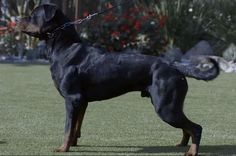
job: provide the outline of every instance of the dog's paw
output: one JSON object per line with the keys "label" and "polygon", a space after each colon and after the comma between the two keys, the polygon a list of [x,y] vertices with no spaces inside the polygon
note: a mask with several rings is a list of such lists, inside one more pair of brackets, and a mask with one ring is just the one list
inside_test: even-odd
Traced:
{"label": "dog's paw", "polygon": [[53,151],[55,152],[68,152],[69,150],[69,148],[65,148],[67,147],[63,145],[58,148]]}
{"label": "dog's paw", "polygon": [[198,146],[196,144],[192,144],[189,149],[188,152],[185,153],[185,156],[197,156],[198,154]]}

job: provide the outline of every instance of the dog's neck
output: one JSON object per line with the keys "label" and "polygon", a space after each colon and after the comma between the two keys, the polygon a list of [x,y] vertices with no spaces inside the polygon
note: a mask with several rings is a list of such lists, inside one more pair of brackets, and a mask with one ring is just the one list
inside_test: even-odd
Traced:
{"label": "dog's neck", "polygon": [[47,50],[47,54],[49,58],[50,60],[52,56],[52,55],[57,53],[58,54],[65,48],[70,46],[74,43],[80,43],[81,41],[78,34],[77,33],[74,27],[71,26],[64,30],[59,30],[61,31],[56,32],[52,38],[48,38],[44,41],[46,41]]}

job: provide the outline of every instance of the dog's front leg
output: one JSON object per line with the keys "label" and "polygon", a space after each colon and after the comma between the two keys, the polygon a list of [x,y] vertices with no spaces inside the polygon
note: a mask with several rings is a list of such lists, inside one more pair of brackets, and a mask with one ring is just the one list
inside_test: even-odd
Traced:
{"label": "dog's front leg", "polygon": [[81,128],[85,113],[85,112],[87,108],[88,103],[87,102],[83,102],[80,106],[80,108],[78,112],[78,119],[76,125],[75,135],[74,139],[72,143],[72,146],[77,146],[77,139],[81,137]]}
{"label": "dog's front leg", "polygon": [[[54,151],[59,152],[65,152],[69,151],[70,146],[74,144],[76,139],[77,139],[77,128],[76,123],[81,120],[80,124],[82,122],[83,116],[87,106],[87,103],[82,96],[80,89],[78,72],[76,68],[72,66],[67,69],[63,79],[62,80],[59,88],[60,90],[61,95],[65,98],[66,116],[64,143],[57,149]],[[78,119],[78,118],[82,118],[82,119]]]}
{"label": "dog's front leg", "polygon": [[69,151],[69,149],[71,145],[75,139],[76,123],[78,119],[79,105],[80,105],[77,100],[76,102],[75,100],[70,98],[66,98],[65,100],[66,114],[65,129],[64,142],[60,147],[55,150],[57,152],[65,152]]}

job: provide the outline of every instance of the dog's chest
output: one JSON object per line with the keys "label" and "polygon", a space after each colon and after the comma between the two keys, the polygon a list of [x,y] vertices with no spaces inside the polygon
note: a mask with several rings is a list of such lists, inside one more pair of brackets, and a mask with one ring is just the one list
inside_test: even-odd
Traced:
{"label": "dog's chest", "polygon": [[51,74],[51,76],[54,82],[55,87],[59,90],[59,87],[61,82],[63,78],[63,69],[59,63],[55,62],[53,63],[52,63],[50,68]]}

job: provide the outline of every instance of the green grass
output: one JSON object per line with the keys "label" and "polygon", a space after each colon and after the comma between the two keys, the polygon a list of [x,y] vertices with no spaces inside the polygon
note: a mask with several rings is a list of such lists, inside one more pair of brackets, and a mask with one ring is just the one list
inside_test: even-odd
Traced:
{"label": "green grass", "polygon": [[[54,87],[50,77],[48,66],[23,66],[0,64],[0,155],[53,155],[58,154],[51,151],[58,146],[63,142],[64,120],[65,114],[63,100],[59,95]],[[173,146],[180,141],[182,133],[180,130],[173,128],[160,120],[155,113],[149,99],[140,97],[140,93],[134,92],[110,100],[91,103],[88,108],[84,123],[82,129],[82,137],[79,142],[80,147],[73,147],[67,155],[167,155],[181,155],[185,152],[186,148],[177,148]],[[214,81],[206,83],[206,82],[189,79],[189,90],[185,104],[185,112],[189,118],[203,126],[203,132],[200,153],[202,155],[236,155],[236,75],[230,74],[223,74]]]}

